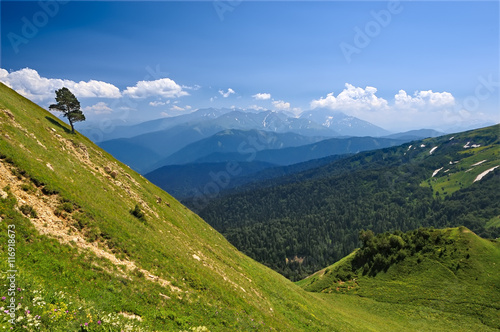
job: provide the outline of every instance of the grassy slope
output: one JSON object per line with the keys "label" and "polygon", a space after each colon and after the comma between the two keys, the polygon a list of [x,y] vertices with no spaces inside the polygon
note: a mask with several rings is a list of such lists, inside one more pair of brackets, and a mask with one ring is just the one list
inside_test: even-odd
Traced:
{"label": "grassy slope", "polygon": [[[473,184],[477,176],[483,172],[496,166],[500,165],[500,150],[499,146],[500,128],[497,124],[496,126],[480,129],[455,135],[447,135],[449,142],[439,142],[444,145],[449,145],[463,137],[467,137],[468,145],[460,144],[459,147],[449,151],[449,155],[453,158],[440,165],[441,169],[433,178],[431,174],[426,180],[421,183],[422,186],[432,186],[435,194],[438,193],[443,196],[449,195],[462,188],[466,188]],[[492,133],[496,135],[496,140],[485,146],[471,147],[475,140],[479,140],[487,135]],[[437,138],[433,138],[423,141],[429,146],[440,148]]]}
{"label": "grassy slope", "polygon": [[[80,330],[80,324],[90,323],[82,330],[95,331],[134,330],[156,331],[187,330],[197,326],[205,326],[211,330],[295,330],[314,331],[399,330],[418,317],[419,326],[409,325],[415,330],[431,326],[438,330],[469,328],[488,330],[479,320],[464,320],[462,316],[431,309],[424,309],[442,317],[437,322],[434,316],[422,317],[421,312],[408,312],[405,305],[380,304],[374,300],[309,293],[269,269],[241,254],[207,224],[171,197],[97,147],[84,137],[70,134],[66,125],[47,112],[0,84],[0,161],[12,174],[5,172],[0,179],[11,185],[0,188],[9,197],[0,199],[0,217],[1,269],[6,270],[7,225],[16,226],[16,286],[21,288],[15,298],[21,304],[16,311],[19,319],[15,330],[34,330],[37,325],[43,330],[62,331]],[[62,244],[60,239],[40,234],[51,227],[63,229],[60,238],[83,237],[85,245],[91,243],[114,257],[106,258],[88,249],[82,249],[81,240]],[[38,217],[29,219],[18,210],[24,204],[33,205]],[[146,222],[142,222],[128,212],[138,203],[146,214]],[[74,207],[56,217],[53,213],[64,201]],[[11,327],[6,314],[0,324],[4,327]],[[132,261],[136,267],[130,270],[125,266]],[[154,281],[149,275],[158,276],[163,282]],[[8,298],[7,287],[0,292]]]}
{"label": "grassy slope", "polygon": [[[430,175],[426,180],[420,184],[424,187],[432,187],[435,195],[446,197],[463,188],[470,187],[475,181],[480,174],[495,167],[500,166],[500,126],[494,126],[467,132],[456,135],[448,135],[449,144],[463,137],[467,137],[467,145],[460,144],[458,152],[456,148],[450,154],[453,158],[440,166],[441,170],[434,176]],[[496,136],[496,140],[485,146],[471,147],[475,141],[491,135],[492,132]],[[500,227],[500,216],[496,216],[487,223],[485,227]],[[436,138],[431,138],[425,141],[429,146],[440,148]]]}
{"label": "grassy slope", "polygon": [[[363,274],[361,270],[354,271],[349,279],[344,282],[338,279],[338,271],[351,270],[351,264],[357,252],[297,283],[308,291],[323,293],[341,293],[347,296],[369,298],[384,304],[398,304],[408,306],[410,312],[420,312],[426,318],[440,320],[430,309],[441,311],[453,315],[467,315],[463,322],[470,322],[476,319],[493,328],[500,329],[500,321],[498,313],[500,309],[500,277],[498,273],[498,264],[500,264],[500,243],[496,241],[489,241],[479,237],[465,228],[454,228],[443,230],[434,230],[430,239],[432,250],[418,255],[406,257],[403,261],[391,265],[386,271],[382,271],[374,276]],[[437,234],[442,234],[445,244],[433,245]]]}

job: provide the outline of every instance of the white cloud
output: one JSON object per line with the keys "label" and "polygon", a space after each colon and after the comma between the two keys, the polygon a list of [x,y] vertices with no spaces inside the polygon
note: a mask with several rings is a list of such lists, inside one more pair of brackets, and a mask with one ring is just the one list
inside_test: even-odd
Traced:
{"label": "white cloud", "polygon": [[266,110],[266,108],[256,105],[251,105],[247,107],[247,109],[251,109],[259,111]]}
{"label": "white cloud", "polygon": [[272,103],[275,108],[279,110],[289,110],[291,105],[290,104],[289,102],[286,102],[282,100],[273,100]]}
{"label": "white cloud", "polygon": [[258,93],[252,96],[252,97],[256,99],[257,100],[269,100],[271,98],[271,94],[267,93]]}
{"label": "white cloud", "polygon": [[118,98],[122,96],[118,88],[111,84],[93,80],[91,80],[88,82],[81,81],[78,83],[73,84],[69,83],[69,90],[73,90],[75,95],[81,97],[104,98]]}
{"label": "white cloud", "polygon": [[1,79],[8,76],[9,72],[8,74],[8,71],[2,68],[0,68],[0,79]]}
{"label": "white cloud", "polygon": [[168,105],[166,104],[170,104],[170,100],[165,101],[167,102],[157,101],[155,101],[149,102],[149,105],[154,107]]}
{"label": "white cloud", "polygon": [[132,98],[144,98],[152,96],[160,96],[166,98],[175,98],[189,95],[189,93],[183,90],[183,88],[174,81],[168,78],[157,79],[159,80],[149,81],[138,81],[134,87],[127,87],[123,94],[131,97]]}
{"label": "white cloud", "polygon": [[416,91],[413,95],[409,95],[402,89],[395,95],[393,100],[388,101],[376,95],[377,89],[373,87],[360,88],[346,83],[345,89],[336,96],[332,93],[319,99],[311,101],[310,108],[327,108],[344,112],[349,115],[357,117],[387,129],[397,131],[424,128],[440,128],[436,126],[452,122],[464,121],[471,115],[466,112],[461,111],[457,106],[454,96],[450,92]]}
{"label": "white cloud", "polygon": [[192,86],[188,86],[182,85],[183,90],[184,89],[193,90],[195,90],[195,91],[200,89],[201,87],[200,85],[196,84],[195,85],[191,87]]}
{"label": "white cloud", "polygon": [[230,96],[228,95],[235,94],[235,91],[233,89],[229,88],[228,88],[227,92],[222,91],[224,90],[219,90],[219,93],[223,96],[221,97],[226,98]]}
{"label": "white cloud", "polygon": [[400,90],[394,97],[395,101],[395,106],[399,108],[410,108],[414,109],[431,108],[436,109],[448,107],[453,107],[455,104],[455,100],[452,94],[447,92],[433,92],[432,90],[424,91],[416,91],[413,96],[409,96],[404,90]]}
{"label": "white cloud", "polygon": [[97,98],[117,98],[121,97],[120,90],[115,86],[109,83],[94,80],[75,82],[70,80],[56,79],[41,77],[37,71],[29,68],[25,68],[20,70],[9,73],[3,69],[0,70],[0,81],[4,83],[22,95],[29,99],[36,101],[40,101],[55,98],[55,90],[66,87],[78,98],[84,98],[88,97]]}
{"label": "white cloud", "polygon": [[312,109],[317,108],[328,108],[341,111],[360,111],[382,109],[387,108],[388,104],[386,100],[376,96],[377,88],[367,86],[365,89],[359,87],[355,87],[347,82],[345,85],[345,89],[335,97],[333,92],[328,94],[325,98],[321,98],[317,100],[313,100],[310,105]]}
{"label": "white cloud", "polygon": [[83,111],[86,112],[92,112],[96,114],[108,114],[113,112],[113,110],[104,102],[98,102],[97,104],[83,108]]}
{"label": "white cloud", "polygon": [[180,107],[176,105],[175,105],[171,107],[170,110],[177,111],[183,111],[186,109],[181,107]]}

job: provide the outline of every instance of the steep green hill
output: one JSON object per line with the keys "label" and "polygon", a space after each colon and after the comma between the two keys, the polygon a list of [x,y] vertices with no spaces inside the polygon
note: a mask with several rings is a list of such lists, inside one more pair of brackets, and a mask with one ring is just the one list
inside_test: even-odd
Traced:
{"label": "steep green hill", "polygon": [[66,125],[47,112],[0,84],[0,268],[4,273],[0,274],[4,287],[0,292],[1,310],[8,311],[13,298],[16,304],[14,322],[8,313],[1,316],[0,327],[17,331],[245,331],[253,330],[296,331],[368,331],[469,330],[494,331],[491,327],[465,312],[458,313],[442,311],[439,307],[416,310],[405,304],[380,303],[372,299],[307,292],[271,270],[240,253],[206,223],[167,194],[116,160],[79,134],[70,134]]}
{"label": "steep green hill", "polygon": [[487,325],[494,328],[500,328],[500,277],[497,266],[500,262],[500,242],[483,240],[465,227],[441,230],[431,229],[420,229],[406,233],[397,232],[374,235],[371,231],[361,233],[362,247],[342,260],[297,283],[307,291],[327,293],[340,293],[369,298],[384,303],[396,303],[419,307],[430,307],[453,313],[467,313],[478,318]]}
{"label": "steep green hill", "polygon": [[500,230],[497,226],[500,214],[500,175],[499,136],[500,124],[482,129],[406,143],[401,146],[359,153],[321,167],[283,177],[251,184],[227,195],[222,194],[198,213],[240,250],[293,280],[298,280],[346,256],[359,245],[357,234],[362,229],[370,229],[377,233],[395,230],[407,231],[421,227],[453,227],[463,225],[483,237],[494,238],[500,236]]}

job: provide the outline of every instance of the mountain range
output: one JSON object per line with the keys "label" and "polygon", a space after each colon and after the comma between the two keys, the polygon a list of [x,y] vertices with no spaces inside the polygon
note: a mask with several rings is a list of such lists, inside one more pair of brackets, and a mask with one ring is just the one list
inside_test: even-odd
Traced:
{"label": "mountain range", "polygon": [[296,147],[290,147],[278,149],[266,149],[260,150],[248,145],[244,146],[248,149],[241,149],[238,151],[230,153],[222,153],[216,152],[200,158],[193,161],[200,162],[241,161],[250,159],[258,161],[263,161],[278,165],[289,165],[299,163],[310,160],[317,159],[329,156],[344,154],[350,154],[392,146],[398,145],[407,141],[396,139],[366,137],[352,137],[348,138],[333,138],[322,140],[316,143],[309,144]]}
{"label": "mountain range", "polygon": [[[217,133],[209,137],[192,143],[188,145],[167,157],[159,161],[153,168],[157,168],[166,165],[178,165],[190,163],[198,161],[215,154],[228,154],[237,153],[245,156],[246,160],[248,156],[248,150],[262,151],[263,150],[278,150],[302,146],[322,141],[326,137],[305,136],[291,132],[279,133],[253,129],[249,130],[228,129]],[[221,161],[228,161],[233,159],[229,158]]]}
{"label": "mountain range", "polygon": [[341,136],[369,136],[378,137],[390,134],[390,132],[384,129],[365,121],[352,116],[349,116],[339,111],[333,111],[329,109],[321,108],[303,112],[300,116],[299,119],[306,119],[320,124],[325,127],[333,129]]}
{"label": "mountain range", "polygon": [[218,109],[214,108],[205,108],[186,114],[172,117],[168,117],[147,121],[132,125],[115,125],[112,129],[104,131],[99,129],[97,126],[87,127],[81,130],[81,132],[96,142],[100,142],[120,138],[129,138],[152,132],[161,131],[183,123],[188,123],[192,121],[198,121],[201,119],[214,119],[226,113],[233,111],[232,109],[222,108]]}
{"label": "mountain range", "polygon": [[[164,165],[144,175],[149,180],[179,199],[186,198],[190,193],[203,191],[205,186],[213,181],[214,175],[224,171],[230,165],[237,165],[239,172],[231,176],[229,182],[224,187],[232,188],[230,184],[241,183],[240,178],[249,176],[265,169],[303,163],[311,160],[352,154],[364,151],[399,145],[406,141],[386,138],[358,137],[346,138],[331,138],[314,143],[295,147],[283,147],[283,140],[274,140],[277,136],[271,133],[254,131],[248,132],[237,132],[233,130],[220,133],[209,138],[191,144],[157,164],[158,166]],[[294,143],[302,143],[304,138],[293,134],[279,134],[280,139],[283,136],[295,138]],[[277,146],[281,148],[271,149]]]}
{"label": "mountain range", "polygon": [[[225,146],[215,147],[202,140],[207,139],[214,141],[228,130],[237,137],[236,131],[256,131],[272,133],[277,137],[284,139],[282,143],[264,147],[268,149],[278,149],[309,144],[320,140],[334,137],[369,136],[377,137],[389,135],[389,132],[365,121],[344,114],[340,112],[323,109],[305,112],[299,117],[293,117],[281,112],[269,111],[218,109],[209,108],[198,110],[192,113],[174,117],[155,120],[128,127],[116,127],[114,131],[107,134],[101,134],[98,144],[118,159],[137,171],[144,174],[166,165],[187,163],[193,160],[201,145],[206,144],[213,153],[235,152],[225,150]],[[387,138],[410,140],[438,135],[437,132],[422,130]],[[295,142],[292,146],[286,142],[293,139],[286,135],[294,137]],[[215,162],[220,161],[220,158],[212,158],[204,161]],[[193,155],[187,160],[179,156],[188,154]],[[83,132],[92,135],[92,130]],[[191,152],[187,151],[192,148]]]}

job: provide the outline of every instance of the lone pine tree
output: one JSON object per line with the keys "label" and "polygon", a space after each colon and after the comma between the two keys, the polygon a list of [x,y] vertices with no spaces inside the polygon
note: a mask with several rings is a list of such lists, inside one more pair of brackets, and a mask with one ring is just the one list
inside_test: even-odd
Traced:
{"label": "lone pine tree", "polygon": [[64,87],[56,91],[56,100],[57,104],[53,104],[49,106],[49,109],[58,111],[63,112],[64,117],[68,119],[71,129],[72,133],[75,133],[74,128],[74,123],[76,122],[85,121],[85,116],[80,108],[80,103],[72,92],[68,88]]}

